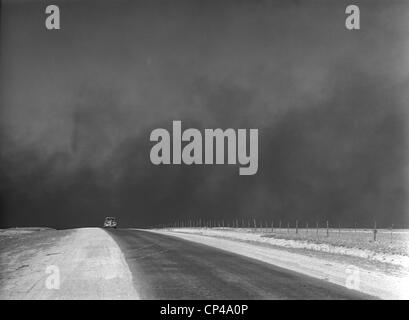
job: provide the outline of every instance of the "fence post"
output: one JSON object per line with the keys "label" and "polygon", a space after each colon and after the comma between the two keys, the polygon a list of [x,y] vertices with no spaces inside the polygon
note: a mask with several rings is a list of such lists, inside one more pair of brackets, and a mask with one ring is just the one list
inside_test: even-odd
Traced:
{"label": "fence post", "polygon": [[376,221],[374,223],[374,228],[373,232],[374,236],[374,241],[376,241],[377,228]]}
{"label": "fence post", "polygon": [[271,225],[271,231],[274,232],[274,220],[272,220]]}
{"label": "fence post", "polygon": [[308,233],[308,228],[309,228],[308,224],[308,220],[306,223],[306,233]]}
{"label": "fence post", "polygon": [[296,220],[296,234],[298,234],[298,220]]}
{"label": "fence post", "polygon": [[289,233],[289,222],[287,222],[287,233]]}
{"label": "fence post", "polygon": [[327,219],[326,223],[326,227],[327,231],[326,229],[327,235],[328,238],[329,236],[329,223]]}

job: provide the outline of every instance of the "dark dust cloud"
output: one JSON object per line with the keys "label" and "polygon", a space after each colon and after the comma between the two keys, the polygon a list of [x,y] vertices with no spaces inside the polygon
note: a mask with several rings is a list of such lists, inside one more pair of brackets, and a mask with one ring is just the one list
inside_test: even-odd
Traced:
{"label": "dark dust cloud", "polygon": [[[47,31],[44,26],[46,1],[2,1],[1,19],[0,126],[1,133],[0,176],[0,226],[47,226],[60,228],[101,225],[104,216],[118,216],[121,226],[143,227],[185,218],[224,219],[253,217],[286,221],[324,221],[329,218],[331,223],[370,225],[376,220],[379,226],[402,225],[408,222],[408,175],[409,3],[405,1],[360,1],[362,30],[350,32],[344,28],[346,1],[54,1],[61,9],[61,31]],[[151,130],[160,127],[171,129],[171,120],[182,120],[183,128],[259,128],[259,170],[255,176],[239,176],[236,166],[153,166],[149,159]]]}

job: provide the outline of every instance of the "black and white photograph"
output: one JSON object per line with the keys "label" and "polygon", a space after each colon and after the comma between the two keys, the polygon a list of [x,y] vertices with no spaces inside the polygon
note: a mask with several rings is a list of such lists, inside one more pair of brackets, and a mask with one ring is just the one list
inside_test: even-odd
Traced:
{"label": "black and white photograph", "polygon": [[0,0],[0,300],[130,300],[157,301],[147,313],[154,316],[210,319],[219,315],[243,317],[254,311],[253,300],[279,300],[409,300],[409,0]]}

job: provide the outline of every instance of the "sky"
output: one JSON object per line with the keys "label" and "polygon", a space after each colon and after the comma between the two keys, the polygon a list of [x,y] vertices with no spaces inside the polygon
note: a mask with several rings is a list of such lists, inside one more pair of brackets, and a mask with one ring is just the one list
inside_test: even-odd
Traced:
{"label": "sky", "polygon": [[[1,9],[0,72],[0,227],[27,226],[44,226],[63,228],[101,225],[105,216],[117,216],[122,226],[146,227],[182,219],[234,219],[254,218],[268,220],[323,222],[327,220],[334,224],[372,226],[375,220],[381,226],[409,224],[408,108],[409,88],[409,2],[401,0],[381,1],[354,1],[361,11],[361,30],[350,31],[345,28],[345,9],[349,1],[320,0],[274,1],[193,0],[109,1],[53,1],[61,10],[61,30],[45,29],[45,8],[51,1],[21,0],[3,0]],[[182,128],[259,128],[259,169],[255,176],[238,176],[238,165],[190,166],[155,166],[150,161],[150,132],[156,128],[171,128],[172,120],[182,120]]]}

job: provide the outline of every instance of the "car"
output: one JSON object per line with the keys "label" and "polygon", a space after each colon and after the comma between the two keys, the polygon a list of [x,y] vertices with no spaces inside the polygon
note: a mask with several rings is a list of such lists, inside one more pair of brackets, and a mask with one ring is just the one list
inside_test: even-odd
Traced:
{"label": "car", "polygon": [[117,219],[114,217],[106,217],[104,223],[104,228],[117,228]]}

